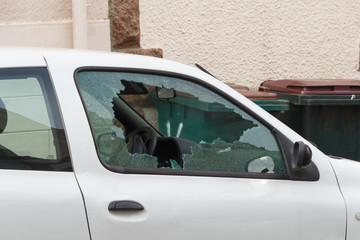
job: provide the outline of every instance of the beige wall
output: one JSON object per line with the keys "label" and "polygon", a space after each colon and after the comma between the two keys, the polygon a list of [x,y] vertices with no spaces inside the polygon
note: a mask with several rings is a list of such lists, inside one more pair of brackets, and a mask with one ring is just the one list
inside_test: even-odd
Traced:
{"label": "beige wall", "polygon": [[[72,0],[15,0],[2,0],[0,10],[0,45],[9,46],[25,46],[48,47],[60,47],[71,48],[73,44],[72,41]],[[110,50],[110,26],[108,16],[108,0],[87,0],[88,34],[88,48],[93,49],[106,50]]]}
{"label": "beige wall", "polygon": [[68,19],[69,21],[71,18],[71,0],[39,0],[35,1],[23,0],[2,0],[0,11],[0,22],[6,22],[10,23],[17,22],[24,22],[31,21],[29,22],[46,21],[56,21]]}
{"label": "beige wall", "polygon": [[[49,21],[55,21],[72,20],[72,0],[38,0],[34,1],[28,0],[1,0],[0,17],[0,22],[4,23],[5,22],[13,23],[14,22],[26,22]],[[108,19],[108,0],[87,0],[88,20],[104,19]]]}
{"label": "beige wall", "polygon": [[331,0],[314,1],[310,0],[295,1],[291,0],[278,1],[274,0],[224,0],[220,1],[176,0],[140,0],[141,44],[143,48],[158,47],[163,49],[164,58],[175,60],[191,65],[199,63],[223,81],[234,81],[257,89],[259,83],[267,79],[292,78],[351,78],[360,79],[360,72],[358,71],[360,34],[360,0],[347,1]]}

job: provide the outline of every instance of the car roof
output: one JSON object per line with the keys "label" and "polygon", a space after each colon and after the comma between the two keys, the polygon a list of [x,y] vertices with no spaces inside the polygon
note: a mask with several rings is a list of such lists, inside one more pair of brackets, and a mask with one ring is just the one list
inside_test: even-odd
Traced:
{"label": "car roof", "polygon": [[[114,52],[106,52],[90,50],[67,49],[47,48],[37,48],[15,47],[0,47],[0,61],[5,58],[18,59],[18,61],[13,62],[14,67],[16,67],[16,62],[22,62],[26,59],[29,59],[29,66],[42,66],[50,59],[57,64],[62,64],[73,65],[73,67],[89,66],[108,67],[116,67],[155,70],[161,71],[174,72],[187,75],[190,73],[190,75],[202,75],[198,77],[204,78],[210,76],[195,68],[176,62],[159,58],[139,55]],[[41,57],[45,61],[40,61]]]}
{"label": "car roof", "polygon": [[176,73],[178,75],[190,76],[222,89],[228,92],[230,88],[213,77],[197,68],[173,61],[155,57],[115,52],[109,52],[90,50],[51,48],[39,48],[17,47],[0,47],[0,68],[19,67],[55,67],[62,65],[75,70],[84,67],[95,67],[131,69],[156,72]]}
{"label": "car roof", "polygon": [[160,58],[147,56],[115,52],[108,52],[91,50],[87,50],[54,48],[14,47],[0,47],[0,68],[25,67],[47,67],[50,69],[58,68],[60,66],[75,70],[80,68],[89,67],[99,68],[132,69],[146,71],[156,72],[173,73],[195,78],[199,80],[222,90],[235,97],[240,96],[237,92],[225,84],[219,81],[212,76],[194,67],[177,62]]}

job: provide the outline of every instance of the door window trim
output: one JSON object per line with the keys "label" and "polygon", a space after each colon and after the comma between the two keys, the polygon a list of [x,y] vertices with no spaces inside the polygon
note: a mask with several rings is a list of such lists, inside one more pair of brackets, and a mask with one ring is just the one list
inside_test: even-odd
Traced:
{"label": "door window trim", "polygon": [[56,136],[58,144],[56,146],[56,151],[61,152],[61,155],[65,156],[65,157],[55,162],[35,162],[29,165],[30,169],[24,169],[22,162],[18,164],[14,162],[11,168],[0,168],[0,170],[7,169],[16,170],[39,171],[73,172],[73,167],[70,155],[67,138],[58,100],[51,75],[47,67],[41,67],[14,67],[0,68],[0,70],[6,72],[6,75],[0,75],[0,78],[5,78],[3,77],[9,76],[13,78],[17,76],[28,76],[26,77],[35,76],[39,76],[40,80],[38,78],[39,85],[43,96],[45,100],[45,107],[48,113],[49,120],[51,126],[62,131],[56,132]]}
{"label": "door window trim", "polygon": [[[104,167],[110,171],[118,173],[129,174],[139,174],[162,175],[190,176],[211,177],[243,178],[268,179],[291,180],[290,171],[290,167],[291,159],[287,159],[289,156],[283,148],[290,144],[283,144],[284,137],[280,138],[276,133],[278,130],[265,120],[255,113],[248,107],[243,104],[223,91],[213,86],[209,83],[203,81],[197,78],[183,74],[166,71],[132,68],[110,67],[82,66],[76,69],[73,76],[84,110],[86,114],[88,123],[91,129],[91,132],[98,157],[99,160]],[[278,143],[282,155],[288,172],[284,174],[275,173],[271,174],[258,173],[240,172],[204,171],[190,170],[166,169],[140,168],[136,168],[116,166],[108,164],[101,160],[100,153],[95,139],[94,132],[84,100],[81,96],[81,92],[78,83],[77,74],[84,71],[113,72],[133,73],[153,75],[179,78],[179,79],[197,84],[217,94],[239,108],[269,129]]]}

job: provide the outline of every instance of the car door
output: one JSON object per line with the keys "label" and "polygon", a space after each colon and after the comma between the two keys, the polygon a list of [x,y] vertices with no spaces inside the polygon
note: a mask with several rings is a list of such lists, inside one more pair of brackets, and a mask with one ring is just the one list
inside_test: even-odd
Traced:
{"label": "car door", "polygon": [[35,56],[17,56],[4,54],[0,58],[0,193],[0,239],[89,239],[89,235],[84,206],[80,190],[77,184],[70,159],[63,127],[51,81],[43,59]]}
{"label": "car door", "polygon": [[[137,239],[220,239],[344,239],[346,224],[345,206],[330,164],[316,148],[312,148],[312,163],[299,170],[300,174],[298,178],[294,174],[297,166],[292,166],[288,159],[294,144],[290,139],[304,140],[256,107],[253,103],[242,98],[231,97],[218,89],[210,88],[199,80],[181,75],[163,73],[126,71],[103,68],[82,68],[75,73],[75,80],[83,105],[71,104],[77,113],[68,124],[72,124],[70,129],[81,131],[81,135],[69,134],[73,147],[78,146],[73,152],[76,162],[76,174],[85,199],[92,239],[116,239],[120,238]],[[156,149],[149,152],[149,146],[155,137],[157,144]],[[137,128],[150,128],[149,132],[138,131]],[[166,93],[164,99],[159,92],[164,88]],[[140,148],[128,147],[131,141]],[[313,170],[318,174],[306,176]],[[86,150],[79,150],[81,146],[86,146]],[[82,125],[87,120],[90,126]],[[263,113],[266,118],[258,117]]]}

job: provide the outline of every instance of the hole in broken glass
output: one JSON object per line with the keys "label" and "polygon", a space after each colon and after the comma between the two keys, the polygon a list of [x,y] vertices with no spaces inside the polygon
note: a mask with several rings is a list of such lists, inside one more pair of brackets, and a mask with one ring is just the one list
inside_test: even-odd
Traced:
{"label": "hole in broken glass", "polygon": [[184,162],[183,165],[184,169],[216,171],[235,172],[244,172],[281,173],[285,173],[285,166],[278,151],[269,151],[261,147],[259,148],[250,144],[237,141],[229,143],[220,139],[217,139],[211,143],[202,142],[199,144],[192,147],[192,154],[184,154],[183,157]]}

